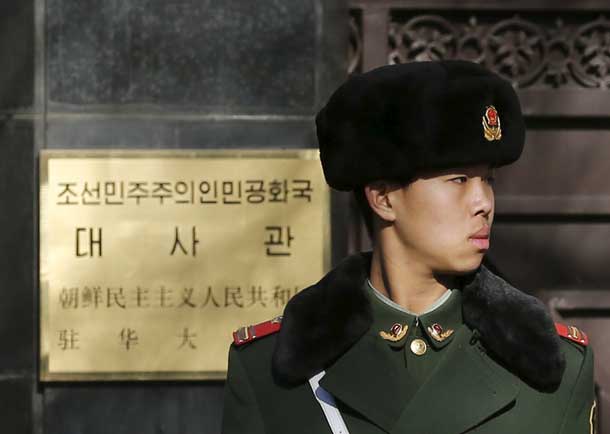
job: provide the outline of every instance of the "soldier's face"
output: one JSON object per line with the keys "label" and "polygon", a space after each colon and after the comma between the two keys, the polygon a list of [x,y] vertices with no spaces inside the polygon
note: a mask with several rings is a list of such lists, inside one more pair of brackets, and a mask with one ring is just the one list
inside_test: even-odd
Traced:
{"label": "soldier's face", "polygon": [[[491,229],[494,215],[493,169],[486,165],[481,164],[450,169],[424,171],[419,173],[415,180],[409,184],[396,190],[389,194],[395,214],[394,230],[401,246],[410,257],[427,265],[436,272],[461,273],[472,271],[479,266],[489,246],[489,235],[485,236],[485,232]],[[483,234],[475,234],[483,228]]]}

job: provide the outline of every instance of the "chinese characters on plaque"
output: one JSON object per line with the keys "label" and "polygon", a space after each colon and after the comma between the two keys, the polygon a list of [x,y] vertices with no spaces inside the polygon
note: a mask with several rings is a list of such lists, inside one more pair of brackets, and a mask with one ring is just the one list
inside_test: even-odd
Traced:
{"label": "chinese characters on plaque", "polygon": [[218,151],[44,151],[41,155],[40,281],[41,285],[41,374],[42,380],[183,379],[224,378],[231,332],[240,326],[264,321],[280,314],[291,297],[320,278],[329,267],[329,194],[315,150],[261,151]]}

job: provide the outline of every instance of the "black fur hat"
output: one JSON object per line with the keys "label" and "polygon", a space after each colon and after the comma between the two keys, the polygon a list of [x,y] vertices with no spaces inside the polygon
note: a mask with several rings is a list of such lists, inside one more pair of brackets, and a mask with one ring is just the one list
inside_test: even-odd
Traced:
{"label": "black fur hat", "polygon": [[316,117],[317,132],[323,169],[328,184],[335,189],[348,191],[380,179],[408,181],[417,169],[442,168],[481,163],[488,163],[495,167],[512,163],[520,157],[524,145],[525,129],[518,98],[510,83],[476,63],[457,60],[417,62],[381,67],[363,74],[353,76],[337,89]]}

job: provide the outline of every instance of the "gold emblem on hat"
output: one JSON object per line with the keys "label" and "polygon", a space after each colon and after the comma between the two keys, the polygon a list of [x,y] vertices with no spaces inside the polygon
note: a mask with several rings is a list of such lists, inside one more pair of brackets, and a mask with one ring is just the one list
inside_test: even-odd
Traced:
{"label": "gold emblem on hat", "polygon": [[441,342],[443,341],[453,334],[454,330],[452,329],[443,330],[442,325],[441,327],[439,323],[435,323],[430,326],[426,327],[429,333],[436,341]]}
{"label": "gold emblem on hat", "polygon": [[384,331],[380,331],[379,334],[383,339],[391,341],[396,342],[402,339],[406,334],[408,330],[408,325],[403,325],[398,323],[394,323],[391,327],[389,332]]}
{"label": "gold emblem on hat", "polygon": [[500,119],[497,111],[495,107],[492,105],[486,107],[485,113],[482,118],[482,122],[484,133],[484,137],[489,141],[500,140],[502,136]]}
{"label": "gold emblem on hat", "polygon": [[424,340],[417,338],[412,341],[410,345],[410,348],[413,353],[419,356],[420,356],[426,353],[427,349],[427,345]]}

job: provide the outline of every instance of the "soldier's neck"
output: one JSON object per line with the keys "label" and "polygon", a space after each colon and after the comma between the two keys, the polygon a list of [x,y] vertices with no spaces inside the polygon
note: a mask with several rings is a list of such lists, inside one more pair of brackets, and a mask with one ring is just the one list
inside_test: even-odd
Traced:
{"label": "soldier's neck", "polygon": [[450,288],[454,288],[455,279],[451,276],[437,274],[416,260],[405,251],[396,251],[376,245],[373,251],[370,273],[370,279],[373,286],[380,292],[405,309],[418,315],[425,311]]}

